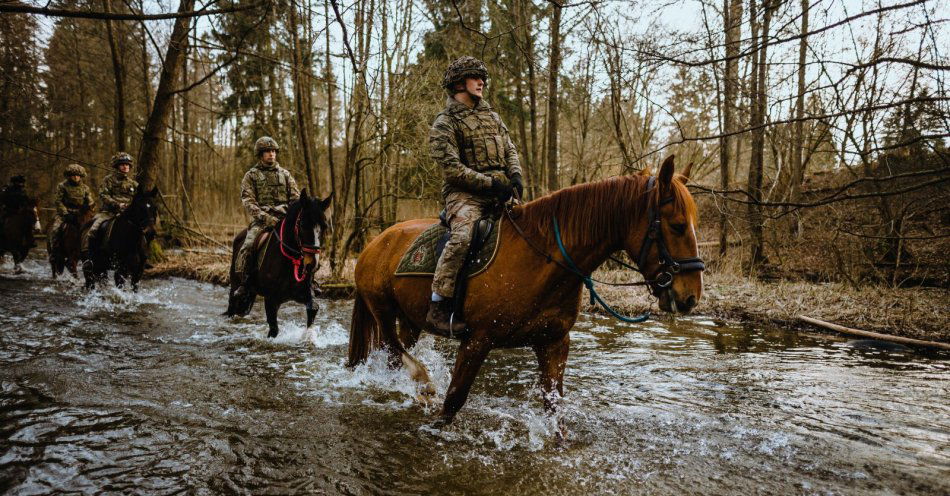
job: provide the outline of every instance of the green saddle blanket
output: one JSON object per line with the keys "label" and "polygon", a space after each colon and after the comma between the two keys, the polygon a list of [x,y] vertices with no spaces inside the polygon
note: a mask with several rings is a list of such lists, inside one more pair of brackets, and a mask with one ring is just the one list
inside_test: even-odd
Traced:
{"label": "green saddle blanket", "polygon": [[[438,258],[436,251],[439,240],[447,233],[447,228],[439,223],[435,223],[423,231],[413,242],[401,259],[395,272],[395,276],[430,276],[434,274]],[[492,262],[497,254],[500,236],[501,221],[497,220],[479,252],[474,256],[472,261],[463,268],[467,277],[472,277],[484,271]]]}

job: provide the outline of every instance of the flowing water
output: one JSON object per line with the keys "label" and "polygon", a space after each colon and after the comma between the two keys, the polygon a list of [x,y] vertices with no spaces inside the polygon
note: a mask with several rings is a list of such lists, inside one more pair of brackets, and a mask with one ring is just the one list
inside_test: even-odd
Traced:
{"label": "flowing water", "polygon": [[[281,312],[282,336],[269,342],[259,308],[246,319],[228,320],[218,315],[225,307],[226,289],[180,279],[146,281],[137,295],[109,288],[85,294],[75,281],[50,282],[44,262],[29,260],[24,274],[12,276],[9,263],[0,268],[0,492],[27,494],[58,492],[179,493],[484,494],[950,494],[950,356],[821,336],[717,324],[701,317],[627,325],[584,314],[574,329],[561,418],[569,433],[565,443],[556,442],[555,420],[542,414],[533,355],[527,350],[493,351],[456,423],[442,430],[430,427],[436,415],[413,402],[414,386],[402,370],[388,370],[382,353],[352,371],[344,366],[351,302],[322,301],[317,324],[305,330],[302,307],[288,304]],[[425,336],[413,351],[430,369],[441,395],[446,390],[454,354],[452,342]]]}

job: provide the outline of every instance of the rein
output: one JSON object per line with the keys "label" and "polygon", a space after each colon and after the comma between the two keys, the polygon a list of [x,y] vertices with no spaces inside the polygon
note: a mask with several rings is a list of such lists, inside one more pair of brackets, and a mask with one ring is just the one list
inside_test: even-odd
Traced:
{"label": "rein", "polygon": [[297,217],[294,223],[294,235],[295,241],[299,248],[295,248],[287,244],[283,239],[285,226],[288,217],[284,217],[279,227],[275,232],[275,236],[279,243],[282,256],[290,260],[293,265],[293,271],[294,279],[299,283],[303,282],[306,278],[309,272],[308,265],[305,261],[306,254],[316,255],[322,251],[317,246],[305,245],[300,241],[299,232],[302,212],[298,212]]}
{"label": "rein", "polygon": [[[566,263],[560,262],[535,244],[512,218],[509,209],[503,210],[506,216],[519,235],[527,242],[529,246],[546,259],[548,263],[553,262],[564,269],[580,277],[590,293],[590,305],[599,304],[610,315],[624,322],[631,323],[645,322],[651,315],[650,311],[631,318],[620,314],[606,303],[595,290],[594,282],[614,286],[635,286],[646,285],[652,295],[656,296],[659,291],[668,288],[672,283],[674,274],[684,271],[701,271],[705,269],[703,261],[698,257],[675,259],[670,255],[662,236],[658,209],[648,208],[649,225],[637,261],[638,267],[631,266],[612,256],[608,258],[624,267],[643,274],[641,267],[645,265],[650,246],[655,243],[658,250],[661,271],[655,279],[626,283],[613,283],[597,280],[580,270],[566,251],[556,216],[552,216],[552,220],[557,246]],[[655,177],[650,175],[647,185],[647,192],[652,191],[655,185]],[[673,196],[660,201],[659,206],[673,202]]]}

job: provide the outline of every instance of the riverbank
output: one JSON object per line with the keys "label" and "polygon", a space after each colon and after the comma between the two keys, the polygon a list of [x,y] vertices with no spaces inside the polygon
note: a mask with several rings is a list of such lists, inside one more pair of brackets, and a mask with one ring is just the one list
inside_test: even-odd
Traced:
{"label": "riverbank", "polygon": [[[950,343],[950,291],[939,288],[891,288],[879,286],[852,287],[846,284],[780,280],[764,281],[732,274],[711,271],[704,276],[704,294],[696,313],[727,322],[776,325],[790,329],[817,329],[799,321],[798,316],[803,315],[854,328],[918,339]],[[221,285],[228,284],[229,256],[214,253],[198,252],[168,253],[165,260],[146,272],[149,277],[181,277]],[[598,285],[597,290],[605,301],[622,313],[632,314],[658,310],[654,300],[643,287],[629,288]],[[348,298],[351,294],[353,261],[349,261],[343,280],[325,284],[323,297]],[[632,275],[624,271],[600,270],[596,276],[600,280],[625,281]],[[585,289],[582,296],[585,311],[603,312],[588,305],[588,294]],[[325,281],[329,276],[329,267],[323,266],[317,275],[317,280]]]}

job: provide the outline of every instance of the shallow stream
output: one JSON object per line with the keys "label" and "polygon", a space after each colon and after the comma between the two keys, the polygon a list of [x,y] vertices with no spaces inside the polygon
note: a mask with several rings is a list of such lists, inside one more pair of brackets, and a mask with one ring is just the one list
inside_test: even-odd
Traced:
{"label": "shallow stream", "polygon": [[[573,330],[562,417],[570,433],[563,445],[556,442],[553,420],[542,414],[533,354],[528,350],[493,351],[455,423],[442,431],[429,427],[437,414],[413,402],[414,385],[402,370],[387,370],[383,354],[374,354],[368,364],[352,370],[344,367],[351,301],[323,301],[315,327],[305,330],[302,306],[289,304],[280,311],[281,336],[269,342],[260,306],[246,319],[224,319],[226,289],[182,279],[146,280],[137,295],[111,288],[84,294],[75,280],[50,281],[46,263],[30,259],[24,274],[13,275],[9,261],[0,268],[0,493],[29,494],[57,492],[419,494],[946,494],[950,493],[950,356],[818,335],[717,324],[701,317],[628,325],[585,314]],[[454,353],[453,342],[425,336],[413,351],[429,367],[441,395],[447,386]]]}

